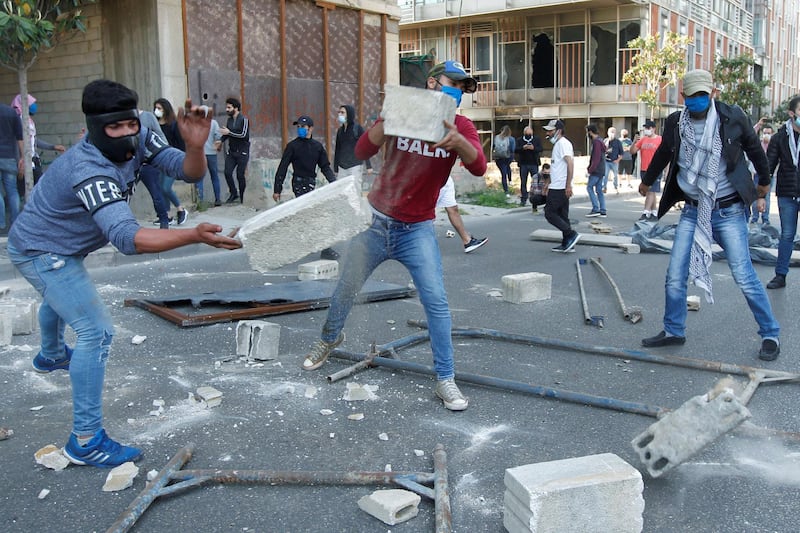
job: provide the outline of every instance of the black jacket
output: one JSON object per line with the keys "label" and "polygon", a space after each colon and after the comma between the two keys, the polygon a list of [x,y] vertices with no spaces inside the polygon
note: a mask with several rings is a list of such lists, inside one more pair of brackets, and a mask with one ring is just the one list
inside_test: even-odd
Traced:
{"label": "black jacket", "polygon": [[[363,162],[356,158],[354,152],[355,146],[359,138],[364,132],[363,126],[355,122],[355,110],[353,106],[349,105],[344,105],[347,119],[346,123],[338,128],[335,140],[335,147],[333,167],[333,171],[337,173],[340,168],[347,169],[359,165]],[[369,160],[367,160],[366,165],[368,169],[372,168]]]}
{"label": "black jacket", "polygon": [[[533,165],[540,166],[540,155],[543,150],[543,147],[541,141],[537,136],[533,135],[530,141],[526,141],[524,135],[516,140],[516,144],[515,151],[517,155],[517,160],[520,165]],[[535,148],[532,150],[525,150],[522,148],[526,145],[530,145]]]}
{"label": "black jacket", "polygon": [[312,138],[302,138],[298,137],[288,143],[284,151],[278,168],[275,175],[273,193],[280,194],[283,188],[283,183],[290,164],[293,168],[293,180],[316,180],[316,167],[318,166],[326,178],[328,182],[334,182],[336,178],[332,170],[326,150],[320,142]]}
{"label": "black jacket", "polygon": [[[766,155],[756,134],[748,119],[740,107],[730,105],[714,100],[720,123],[720,135],[723,143],[722,156],[726,164],[727,177],[746,205],[750,205],[756,198],[756,189],[745,156],[745,152],[755,168],[761,186],[768,186],[770,182]],[[681,140],[678,124],[681,111],[676,111],[667,117],[661,144],[657,149],[642,181],[647,186],[651,186],[669,163],[670,169],[665,182],[664,189],[659,205],[658,215],[659,219],[676,203],[686,199],[684,192],[680,189],[677,178],[678,168],[677,164]]]}
{"label": "black jacket", "polygon": [[793,129],[788,129],[784,124],[770,140],[768,147],[767,154],[770,176],[777,171],[775,194],[780,197],[800,197],[800,170],[795,165],[793,161],[789,145],[789,135],[792,134],[792,141],[796,141],[796,134]]}
{"label": "black jacket", "polygon": [[222,141],[228,140],[227,153],[248,154],[250,146],[249,137],[249,120],[240,112],[236,117],[230,116],[227,120],[226,126],[230,133],[222,137]]}

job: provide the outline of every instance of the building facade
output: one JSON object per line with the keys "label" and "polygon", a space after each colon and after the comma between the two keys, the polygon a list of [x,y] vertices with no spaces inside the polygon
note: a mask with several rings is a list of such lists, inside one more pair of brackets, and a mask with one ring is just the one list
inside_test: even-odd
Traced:
{"label": "building facade", "polygon": [[[225,125],[225,99],[232,96],[242,101],[244,114],[250,118],[251,162],[248,168],[249,191],[258,191],[246,200],[260,207],[270,204],[272,178],[284,145],[295,136],[291,124],[302,113],[315,120],[314,136],[332,151],[339,105],[354,104],[361,122],[378,116],[384,83],[399,84],[397,51],[399,10],[395,0],[100,0],[83,8],[87,30],[40,57],[28,73],[28,91],[39,99],[40,113],[35,117],[40,138],[69,146],[76,142],[84,122],[81,106],[81,90],[91,79],[110,78],[125,84],[139,92],[141,109],[150,109],[155,99],[164,96],[177,108],[189,97],[196,103],[211,106],[219,123]],[[0,70],[0,101],[9,103],[19,90],[16,72]]]}
{"label": "building facade", "polygon": [[[584,125],[593,121],[602,129],[613,126],[635,132],[650,110],[636,99],[641,88],[621,82],[637,50],[629,49],[627,42],[639,36],[674,32],[694,39],[686,51],[689,68],[713,70],[716,58],[750,54],[757,59],[754,75],[772,80],[766,94],[770,107],[754,114],[771,112],[779,103],[797,92],[800,85],[800,58],[797,51],[800,40],[800,2],[793,0],[593,0],[578,2],[558,0],[399,0],[401,11],[400,37],[401,79],[404,61],[458,58],[479,81],[478,91],[463,102],[463,113],[475,121],[487,145],[494,133],[507,123],[517,136],[528,123],[538,129],[547,118],[559,117],[566,121],[567,136],[575,140],[585,138]],[[681,105],[680,86],[661,91],[657,118],[666,116]],[[586,148],[581,143],[576,143],[576,152]]]}

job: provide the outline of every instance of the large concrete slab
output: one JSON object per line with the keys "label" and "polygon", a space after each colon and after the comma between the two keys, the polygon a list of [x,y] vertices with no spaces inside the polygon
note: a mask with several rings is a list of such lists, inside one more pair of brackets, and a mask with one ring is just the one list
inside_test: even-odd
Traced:
{"label": "large concrete slab", "polygon": [[385,97],[381,114],[384,120],[384,134],[389,135],[432,142],[439,142],[447,133],[444,126],[443,121],[453,123],[455,119],[456,103],[453,98],[439,91],[435,91],[410,87],[385,85]]}
{"label": "large concrete slab", "polygon": [[352,237],[367,228],[360,193],[357,189],[354,180],[351,176],[327,185],[252,217],[243,224],[238,234],[252,267],[260,272],[267,272],[298,260],[310,253],[315,252]]}
{"label": "large concrete slab", "polygon": [[[580,245],[591,245],[617,247],[622,244],[631,244],[632,240],[630,236],[623,236],[587,233],[581,233]],[[560,231],[556,230],[542,229],[537,229],[530,234],[529,239],[551,242],[557,242],[561,243],[562,239],[562,235]]]}
{"label": "large concrete slab", "polygon": [[636,469],[614,454],[605,453],[594,455],[532,464],[507,469],[504,478],[507,493],[505,513],[513,516],[528,527],[531,532],[542,533],[558,533],[567,531],[594,532],[637,533],[642,530],[644,505],[642,476]]}

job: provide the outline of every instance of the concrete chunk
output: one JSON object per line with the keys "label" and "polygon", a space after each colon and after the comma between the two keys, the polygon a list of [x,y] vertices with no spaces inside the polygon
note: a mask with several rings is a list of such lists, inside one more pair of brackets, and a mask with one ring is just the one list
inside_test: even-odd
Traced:
{"label": "concrete chunk", "polygon": [[0,314],[10,314],[13,318],[13,335],[27,335],[35,332],[38,328],[38,301],[33,299],[3,299],[0,303]]}
{"label": "concrete chunk", "polygon": [[421,499],[420,496],[410,491],[401,489],[389,489],[387,490],[378,490],[369,495],[365,496],[358,500],[358,506],[364,511],[389,525],[395,525],[406,521],[418,515],[418,505]]}
{"label": "concrete chunk", "polygon": [[238,322],[236,332],[237,355],[245,356],[250,360],[270,360],[276,358],[278,354],[281,326],[277,324],[264,321],[254,320],[244,320]]}
{"label": "concrete chunk", "polygon": [[[385,95],[381,115],[384,120],[384,133],[388,136],[395,136],[406,140],[410,139],[437,143],[447,134],[443,122],[455,123],[456,102],[453,98],[441,92],[405,86],[385,85]],[[420,154],[427,150],[433,153],[433,149],[419,142]],[[411,141],[406,149],[410,151],[414,143]]]}
{"label": "concrete chunk", "polygon": [[338,277],[338,261],[334,260],[318,260],[298,265],[298,279],[302,281],[304,280],[333,279]]}
{"label": "concrete chunk", "polygon": [[238,234],[252,267],[263,273],[293,262],[313,252],[317,252],[340,241],[346,240],[366,229],[366,217],[361,199],[361,192],[357,190],[353,177],[349,176],[268,210],[249,219],[241,227]]}
{"label": "concrete chunk", "polygon": [[15,315],[15,310],[8,308],[4,309],[0,309],[0,346],[7,346],[12,343],[14,319]]}
{"label": "concrete chunk", "polygon": [[732,390],[728,389],[711,398],[711,393],[693,397],[676,410],[669,413],[634,439],[631,444],[652,477],[657,477],[692,457],[719,437],[734,429],[751,416],[749,411],[738,399]]}
{"label": "concrete chunk", "polygon": [[46,467],[47,468],[58,471],[62,470],[68,466],[70,462],[65,455],[63,455],[62,450],[54,445],[50,444],[36,451],[34,455],[36,463]]}
{"label": "concrete chunk", "polygon": [[548,274],[533,272],[507,275],[501,278],[503,289],[503,300],[513,303],[523,303],[551,299],[551,292],[552,276]]}
{"label": "concrete chunk", "polygon": [[613,532],[618,533],[637,533],[642,531],[644,503],[642,495],[643,485],[641,473],[613,453],[595,455],[533,464],[507,469],[504,478],[506,489],[504,515],[504,523],[509,531],[529,531],[539,533],[554,533],[568,531],[579,531],[585,533]]}
{"label": "concrete chunk", "polygon": [[105,483],[102,488],[102,491],[107,492],[120,491],[132,486],[134,478],[139,474],[139,468],[132,462],[126,462],[112,469],[108,474]]}
{"label": "concrete chunk", "polygon": [[205,403],[206,407],[211,408],[221,404],[223,393],[214,387],[208,386],[201,386],[196,391],[198,399]]}
{"label": "concrete chunk", "polygon": [[623,253],[630,254],[640,254],[640,247],[638,244],[628,243],[619,244],[619,246],[622,250]]}
{"label": "concrete chunk", "polygon": [[687,296],[687,310],[694,311],[699,311],[701,306],[701,301],[700,296],[696,295]]}

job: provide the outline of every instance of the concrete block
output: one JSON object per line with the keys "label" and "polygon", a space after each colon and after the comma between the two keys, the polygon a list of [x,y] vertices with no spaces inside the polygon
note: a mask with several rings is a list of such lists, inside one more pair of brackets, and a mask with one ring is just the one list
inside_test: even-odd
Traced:
{"label": "concrete block", "polygon": [[657,477],[692,457],[719,437],[734,429],[751,416],[749,411],[738,399],[732,390],[729,389],[715,395],[711,393],[693,397],[676,410],[669,413],[634,439],[631,444],[652,477]]}
{"label": "concrete block", "polygon": [[406,521],[418,515],[418,505],[421,499],[419,495],[410,491],[401,489],[389,489],[387,490],[378,490],[369,495],[365,496],[358,500],[358,506],[364,511],[389,525],[395,525]]}
{"label": "concrete block", "polygon": [[628,243],[624,243],[619,245],[623,253],[630,254],[640,254],[640,247],[638,244]]}
{"label": "concrete block", "polygon": [[349,239],[367,228],[360,191],[356,190],[354,178],[350,176],[319,188],[309,193],[276,206],[247,220],[241,227],[238,234],[252,267],[262,273],[293,262],[313,252],[317,252],[338,242]]}
{"label": "concrete block", "polygon": [[237,322],[236,337],[237,355],[245,356],[251,360],[268,360],[275,359],[278,354],[281,326],[277,324],[264,321],[254,320],[245,320]]}
{"label": "concrete block", "polygon": [[221,404],[223,393],[214,387],[208,386],[200,386],[196,392],[196,397],[199,401],[204,402],[206,407],[210,408],[215,407]]}
{"label": "concrete block", "polygon": [[699,311],[701,306],[701,301],[700,296],[696,295],[687,296],[687,310],[694,311]]}
{"label": "concrete block", "polygon": [[446,134],[443,120],[454,124],[456,108],[455,100],[442,92],[404,86],[385,85],[385,96],[381,113],[384,120],[384,135],[399,137],[398,142],[404,140],[408,144],[407,151],[413,151],[416,143],[421,154],[427,149],[433,156],[433,149],[425,144],[408,140],[425,141],[435,143],[441,140]]}
{"label": "concrete block", "polygon": [[15,314],[11,309],[6,309],[4,310],[0,309],[0,346],[9,346],[12,342],[14,318]]}
{"label": "concrete block", "polygon": [[503,291],[503,300],[513,303],[520,303],[551,299],[551,292],[552,276],[548,274],[533,272],[525,273],[506,275],[501,278]]}
{"label": "concrete block", "polygon": [[302,281],[303,280],[334,279],[338,277],[338,261],[334,260],[318,260],[302,264],[298,266],[298,279]]}
{"label": "concrete block", "polygon": [[507,491],[504,524],[516,524],[512,517],[517,519],[526,529],[509,529],[509,531],[529,531],[539,533],[554,533],[568,531],[594,532],[638,533],[642,530],[644,505],[642,476],[637,470],[614,454],[607,453],[534,464],[506,469],[504,480]]}
{"label": "concrete block", "polygon": [[32,333],[38,329],[38,301],[33,299],[3,299],[0,303],[0,314],[10,314],[13,318],[13,335],[27,335]]}

